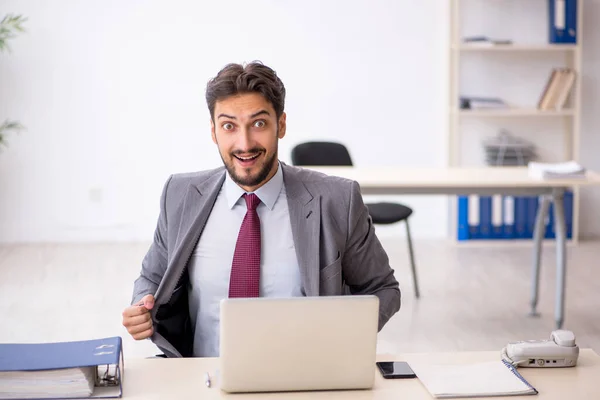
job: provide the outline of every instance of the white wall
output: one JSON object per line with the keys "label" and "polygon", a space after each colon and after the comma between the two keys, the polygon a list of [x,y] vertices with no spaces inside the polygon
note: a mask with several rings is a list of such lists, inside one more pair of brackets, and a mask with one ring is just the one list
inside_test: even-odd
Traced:
{"label": "white wall", "polygon": [[[600,32],[599,28],[600,16],[600,0],[585,0],[585,11],[583,21],[584,34],[583,49],[582,103],[585,105],[582,117],[582,134],[580,148],[580,157],[583,164],[587,167],[596,171],[600,170],[600,115],[599,111],[600,101]],[[589,188],[581,191],[581,199],[580,230],[583,235],[590,237],[600,237],[600,188]]]}
{"label": "white wall", "polygon": [[[280,143],[280,159],[289,162],[291,146],[309,139],[334,139],[349,145],[356,165],[393,165],[446,166],[448,55],[448,3],[435,0],[267,1],[136,1],[2,0],[0,15],[9,12],[26,14],[28,32],[12,42],[13,53],[0,55],[0,118],[19,119],[28,130],[10,138],[10,147],[0,152],[0,242],[32,241],[151,240],[158,210],[158,196],[169,173],[210,168],[221,164],[209,134],[209,118],[204,99],[205,83],[226,63],[258,59],[275,68],[287,86],[288,135]],[[399,197],[417,210],[411,226],[416,237],[441,237],[447,234],[447,209],[444,197]],[[592,23],[600,19],[599,0],[585,0],[595,14],[586,13],[586,44],[586,56],[595,34]],[[600,127],[589,102],[584,113],[584,139]],[[598,52],[593,62],[586,58],[585,80],[599,86]],[[381,235],[397,234],[398,228],[377,228]],[[583,224],[587,232],[598,232],[598,226]]]}
{"label": "white wall", "polygon": [[[211,168],[222,163],[209,136],[209,117],[203,96],[206,82],[226,63],[258,59],[275,68],[287,86],[288,135],[280,144],[280,158],[288,162],[293,144],[315,138],[341,140],[351,148],[356,165],[391,164],[438,166],[445,165],[445,95],[447,10],[435,1],[416,2],[391,0],[335,2],[307,1],[126,1],[37,1],[3,1],[1,11],[26,14],[28,32],[12,42],[13,54],[0,56],[0,117],[19,119],[28,130],[10,139],[10,147],[0,155],[0,241],[150,240],[156,219],[159,194],[165,179],[172,172]],[[444,199],[416,199],[411,203],[418,209],[414,225],[416,235],[445,235]]]}

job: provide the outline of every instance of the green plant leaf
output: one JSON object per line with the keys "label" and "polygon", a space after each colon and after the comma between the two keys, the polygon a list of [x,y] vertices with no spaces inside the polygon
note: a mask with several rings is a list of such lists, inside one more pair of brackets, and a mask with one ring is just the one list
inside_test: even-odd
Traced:
{"label": "green plant leaf", "polygon": [[27,18],[25,18],[20,15],[7,14],[0,22],[0,52],[4,50],[10,50],[10,49],[7,43],[7,40],[14,38],[18,32],[24,32],[23,23],[27,21]]}
{"label": "green plant leaf", "polygon": [[16,133],[19,133],[20,131],[25,129],[23,125],[21,125],[18,121],[14,121],[6,120],[5,122],[0,125],[0,146],[7,146],[6,135],[7,132],[12,131]]}

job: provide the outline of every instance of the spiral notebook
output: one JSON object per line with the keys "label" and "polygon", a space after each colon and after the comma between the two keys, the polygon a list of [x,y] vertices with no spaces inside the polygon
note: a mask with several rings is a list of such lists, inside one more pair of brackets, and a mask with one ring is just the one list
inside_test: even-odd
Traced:
{"label": "spiral notebook", "polygon": [[421,382],[433,397],[438,398],[492,397],[499,396],[538,395],[538,391],[523,378],[516,368],[503,360],[498,361],[470,364],[433,365],[427,364],[411,364],[412,368]]}

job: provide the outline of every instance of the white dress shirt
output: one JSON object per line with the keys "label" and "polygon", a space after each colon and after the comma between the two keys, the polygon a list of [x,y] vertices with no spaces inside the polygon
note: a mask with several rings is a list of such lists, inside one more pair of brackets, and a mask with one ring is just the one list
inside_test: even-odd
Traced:
{"label": "white dress shirt", "polygon": [[[195,329],[193,352],[194,357],[219,357],[219,301],[228,296],[230,276],[235,247],[241,224],[247,210],[246,204],[242,196],[246,192],[234,182],[227,173],[203,232],[189,262],[189,306],[192,325]],[[301,280],[292,233],[282,169],[279,164],[276,174],[266,183],[254,192],[262,200],[257,209],[260,220],[261,232],[260,297],[282,297],[301,296]]]}

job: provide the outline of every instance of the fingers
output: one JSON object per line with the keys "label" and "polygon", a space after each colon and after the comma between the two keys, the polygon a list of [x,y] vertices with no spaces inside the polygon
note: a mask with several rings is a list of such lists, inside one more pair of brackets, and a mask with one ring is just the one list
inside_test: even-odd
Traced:
{"label": "fingers", "polygon": [[123,325],[128,328],[143,324],[151,320],[151,313],[147,312],[141,315],[128,317],[123,319]]}
{"label": "fingers", "polygon": [[131,317],[123,317],[123,325],[127,330],[130,335],[136,340],[140,340],[145,339],[149,337],[153,334],[153,322],[150,314],[147,310],[144,314]]}
{"label": "fingers", "polygon": [[144,331],[140,333],[134,334],[132,334],[132,337],[136,340],[143,340],[149,338],[153,333],[153,328],[151,328],[149,329]]}
{"label": "fingers", "polygon": [[123,325],[135,340],[142,340],[151,336],[154,331],[150,311],[154,306],[154,300],[155,302],[154,295],[150,294],[145,296],[137,303],[126,308],[122,313],[123,319]]}
{"label": "fingers", "polygon": [[141,315],[151,310],[154,306],[154,297],[151,293],[142,298],[139,302],[133,305],[126,308],[123,313],[123,317],[131,317]]}
{"label": "fingers", "polygon": [[135,325],[131,325],[127,327],[128,332],[133,336],[133,335],[144,332],[152,328],[153,326],[152,321],[151,320]]}
{"label": "fingers", "polygon": [[128,307],[123,311],[122,315],[124,319],[126,318],[138,316],[149,313],[149,310],[144,307],[145,306],[139,305],[133,305]]}
{"label": "fingers", "polygon": [[142,298],[140,302],[146,309],[150,310],[153,308],[154,304],[154,297],[152,294],[148,294]]}

